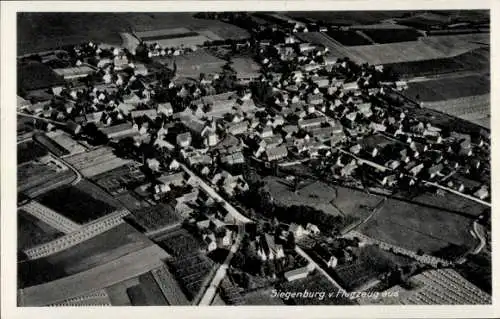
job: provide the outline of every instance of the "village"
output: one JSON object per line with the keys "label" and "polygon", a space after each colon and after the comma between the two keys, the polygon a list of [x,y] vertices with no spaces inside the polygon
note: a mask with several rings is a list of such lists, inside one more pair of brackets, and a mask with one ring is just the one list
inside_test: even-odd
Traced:
{"label": "village", "polygon": [[[31,181],[19,179],[20,207],[48,223],[70,231],[101,221],[114,210],[130,227],[127,232],[140,234],[168,253],[168,267],[160,267],[164,279],[154,276],[160,287],[176,280],[184,304],[213,304],[215,299],[224,304],[243,304],[252,292],[306,281],[337,291],[383,291],[404,283],[415,274],[442,273],[467,255],[435,256],[431,250],[402,248],[350,230],[366,222],[389,201],[425,193],[445,199],[449,195],[485,208],[474,219],[478,224],[489,220],[490,195],[490,132],[484,129],[462,130],[446,127],[403,94],[409,84],[380,65],[359,64],[343,56],[333,55],[325,45],[303,41],[298,35],[316,29],[320,32],[329,27],[287,19],[275,14],[267,25],[237,14],[221,20],[238,25],[250,25],[251,38],[225,41],[210,33],[176,29],[134,33],[136,47],[117,47],[91,41],[55,51],[20,57],[18,63],[29,78],[30,69],[44,68],[49,84],[20,88],[16,108],[24,129],[18,129],[18,146],[33,142],[48,150],[18,166]],[[75,217],[59,218],[67,213],[50,206],[50,194],[64,185],[80,185],[82,179],[95,199],[104,191],[120,209],[109,209],[81,222]],[[373,212],[361,218],[330,213],[316,203],[335,193],[326,187],[338,187],[349,196],[373,196],[373,203],[366,206]],[[49,246],[50,240],[25,249],[28,261],[73,247],[77,242]],[[346,268],[372,262],[370,258],[384,260],[378,271],[358,276]],[[289,207],[280,202],[280,193],[297,203]],[[44,304],[66,303],[66,299],[48,298]],[[349,304],[354,301],[335,298],[331,304]],[[316,183],[318,189],[304,190],[306,183]],[[96,236],[106,234],[112,226],[103,227]],[[492,297],[480,290],[481,302]],[[278,183],[290,185],[277,192]],[[473,284],[462,279],[465,288]],[[30,305],[28,291],[24,303]]]}

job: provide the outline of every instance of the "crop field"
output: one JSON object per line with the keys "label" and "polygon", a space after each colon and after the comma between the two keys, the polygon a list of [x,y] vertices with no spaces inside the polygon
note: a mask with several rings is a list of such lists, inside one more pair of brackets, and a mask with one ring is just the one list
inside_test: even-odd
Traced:
{"label": "crop field", "polygon": [[25,90],[32,90],[48,88],[54,86],[61,85],[65,83],[62,77],[58,76],[54,71],[47,66],[39,62],[30,61],[28,62],[17,62],[17,76],[18,74],[17,85],[18,91],[22,89]]}
{"label": "crop field", "polygon": [[206,256],[200,253],[190,253],[192,254],[181,256],[170,263],[170,269],[181,285],[184,289],[189,300],[193,300],[202,287],[209,274],[213,271],[214,262]]}
{"label": "crop field", "polygon": [[443,196],[434,193],[426,192],[410,199],[414,202],[435,206],[441,208],[445,210],[450,210],[459,212],[473,216],[478,216],[482,214],[485,208],[472,201],[452,193],[447,193]]}
{"label": "crop field", "polygon": [[[76,186],[66,186],[60,187],[40,196],[37,200],[44,205],[58,212],[68,218],[78,223],[86,223],[106,215],[114,211],[115,207],[111,206],[109,202],[106,202],[99,198],[96,193],[89,193],[88,188],[84,189],[80,184]],[[66,200],[61,200],[62,197]]]}
{"label": "crop field", "polygon": [[286,12],[286,15],[292,17],[304,17],[318,20],[333,24],[340,25],[372,24],[385,19],[401,17],[409,11],[332,11],[316,11],[300,12]]}
{"label": "crop field", "polygon": [[107,231],[68,249],[62,251],[40,259],[29,261],[34,272],[40,264],[48,263],[63,269],[66,275],[71,275],[79,273],[107,263],[126,255],[153,245],[153,243],[145,236],[127,224],[123,223]]}
{"label": "crop field", "polygon": [[167,266],[163,265],[162,267],[152,270],[153,276],[161,290],[163,295],[167,301],[171,305],[189,305],[189,302],[181,288],[171,272],[169,271]]}
{"label": "crop field", "polygon": [[17,145],[17,162],[18,164],[22,164],[33,160],[40,157],[44,156],[48,154],[47,150],[41,146],[39,144],[32,141],[26,141],[28,142],[24,142]]}
{"label": "crop field", "polygon": [[49,166],[43,164],[31,162],[26,162],[26,163],[19,165],[17,169],[17,188],[18,192],[24,192],[29,197],[35,197],[45,192],[63,185],[69,184],[75,178],[75,174],[70,170],[68,170],[57,172]]}
{"label": "crop field", "polygon": [[197,251],[202,247],[200,241],[184,229],[181,229],[170,233],[155,240],[158,244],[171,254],[176,257],[181,257],[187,254],[191,254],[195,251]]}
{"label": "crop field", "polygon": [[137,168],[131,167],[124,165],[98,175],[93,176],[92,179],[98,185],[109,193],[115,196],[119,194],[125,193],[128,187],[134,188],[137,186],[142,184],[145,178],[144,173]]}
{"label": "crop field", "polygon": [[138,277],[133,277],[110,286],[105,288],[106,291],[113,306],[132,306],[131,302],[127,294],[127,289],[134,286],[139,284],[139,280]]}
{"label": "crop field", "polygon": [[[306,290],[310,292],[324,292],[325,295],[322,301],[320,297],[312,298],[298,298],[286,300],[283,297],[283,301],[285,304],[300,305],[350,305],[355,303],[350,300],[340,296],[342,295],[337,296],[338,289],[330,283],[327,278],[317,271],[315,271],[307,276],[306,278],[299,279],[289,282],[285,282],[279,285],[278,289],[287,292],[303,292]],[[331,297],[327,296],[330,292],[334,295]]]}
{"label": "crop field", "polygon": [[[413,100],[425,102],[433,102],[454,99],[471,96],[483,95],[490,92],[490,81],[489,76],[479,75],[471,75],[473,76],[458,77],[439,79],[413,83],[410,83],[408,89],[404,91],[404,94]],[[448,105],[451,105],[452,109],[456,108],[450,101],[446,101]]]}
{"label": "crop field", "polygon": [[470,232],[472,225],[472,219],[450,212],[393,199],[388,199],[380,211],[372,218],[360,228],[360,232],[372,238],[411,250],[416,251],[420,249],[426,253],[431,255],[452,245],[469,248],[474,247],[476,243]]}
{"label": "crop field", "polygon": [[127,279],[135,277],[158,267],[162,264],[161,259],[166,257],[165,252],[155,245],[121,257],[103,265],[98,266],[86,271],[82,272],[43,284],[26,288],[19,294],[20,297],[18,302],[20,306],[40,306],[60,302],[72,297],[78,296],[88,292],[110,286]]}
{"label": "crop field", "polygon": [[335,197],[335,190],[324,183],[318,182],[306,182],[306,186],[299,187],[297,192],[292,191],[293,183],[282,179],[278,179],[274,177],[267,177],[265,180],[269,187],[271,194],[276,201],[285,206],[301,206],[301,205],[313,207],[326,213],[335,216],[342,214],[330,203]]}
{"label": "crop field", "polygon": [[116,156],[111,148],[107,147],[103,147],[89,151],[69,156],[64,159],[77,169],[86,177],[93,177],[131,163],[131,160],[120,158]]}
{"label": "crop field", "polygon": [[370,194],[359,190],[342,187],[336,187],[336,197],[333,202],[337,208],[341,211],[343,215],[348,215],[353,216],[360,219],[366,218],[371,212],[374,207],[382,200],[381,196]]}
{"label": "crop field", "polygon": [[132,305],[137,306],[164,306],[169,304],[164,297],[160,289],[156,283],[155,280],[150,272],[147,273],[139,276],[139,284],[131,287],[127,289],[127,293],[131,301]]}
{"label": "crop field", "polygon": [[457,117],[488,129],[490,128],[491,109],[490,94],[467,96],[455,99],[423,103],[423,107],[442,112],[452,116]]}
{"label": "crop field", "polygon": [[354,263],[346,264],[337,266],[334,271],[339,279],[339,284],[348,291],[353,291],[369,281],[377,279],[382,274],[386,273],[397,266],[404,266],[410,264],[413,260],[409,258],[395,255],[381,249],[377,246],[371,245],[356,250],[358,257]]}
{"label": "crop field", "polygon": [[373,44],[373,41],[371,41],[365,37],[362,36],[359,32],[351,30],[346,31],[336,30],[332,30],[325,33],[342,44],[347,46],[366,45]]}
{"label": "crop field", "polygon": [[423,34],[413,29],[400,29],[402,28],[394,29],[389,29],[386,28],[382,29],[366,29],[362,31],[375,42],[380,44],[387,43],[403,42],[412,41],[416,41]]}
{"label": "crop field", "polygon": [[21,209],[19,209],[17,216],[18,216],[17,223],[17,250],[24,250],[42,244],[49,242],[64,235],[63,233],[53,228],[49,225],[39,220]]}
{"label": "crop field", "polygon": [[269,305],[273,305],[280,306],[286,304],[279,298],[275,297],[271,297],[272,293],[272,289],[264,288],[264,289],[253,291],[243,295],[244,305],[252,305],[256,306]]}
{"label": "crop field", "polygon": [[404,78],[408,78],[455,72],[475,71],[476,72],[488,72],[490,68],[490,52],[488,48],[479,48],[453,57],[436,59],[385,64],[384,67],[388,68]]}
{"label": "crop field", "polygon": [[143,208],[132,213],[135,218],[136,222],[141,226],[147,231],[152,231],[160,229],[180,222],[181,220],[180,216],[175,212],[174,208],[169,205],[165,204],[161,204],[151,207]]}
{"label": "crop field", "polygon": [[329,49],[330,55],[339,58],[347,57],[352,58],[354,56],[350,53],[349,48],[346,47],[339,42],[335,40],[330,37],[325,33],[317,32],[309,32],[305,33],[297,33],[296,36],[303,41],[313,43],[319,44],[323,45]]}
{"label": "crop field", "polygon": [[435,59],[454,56],[468,52],[486,46],[482,42],[488,42],[489,34],[466,34],[467,35],[432,36],[420,38],[416,41],[357,46],[348,48],[349,56],[352,60],[359,63],[380,64],[396,63],[403,62]]}
{"label": "crop field", "polygon": [[145,208],[152,206],[149,203],[144,200],[139,198],[135,195],[129,192],[120,195],[116,197],[116,200],[127,209],[132,212]]}
{"label": "crop field", "polygon": [[120,32],[142,31],[168,28],[187,27],[195,31],[209,29],[222,38],[231,38],[236,39],[250,36],[245,30],[219,21],[196,19],[192,17],[192,13],[139,13],[66,13],[23,13],[18,16],[18,54],[25,54],[80,43],[87,41],[102,42],[112,45],[121,45],[122,41]]}

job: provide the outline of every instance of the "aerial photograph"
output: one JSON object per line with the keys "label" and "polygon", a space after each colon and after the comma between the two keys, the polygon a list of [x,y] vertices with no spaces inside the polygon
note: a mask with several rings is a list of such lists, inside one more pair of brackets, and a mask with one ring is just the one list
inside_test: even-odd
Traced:
{"label": "aerial photograph", "polygon": [[17,307],[112,306],[202,306],[417,305],[492,305],[490,81],[490,10],[403,10],[397,11],[161,12],[17,12]]}

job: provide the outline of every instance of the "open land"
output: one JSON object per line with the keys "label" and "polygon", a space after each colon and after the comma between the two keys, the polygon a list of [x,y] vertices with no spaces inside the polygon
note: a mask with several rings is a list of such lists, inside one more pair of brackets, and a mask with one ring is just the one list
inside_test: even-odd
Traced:
{"label": "open land", "polygon": [[17,218],[18,231],[17,229],[18,237],[17,246],[18,250],[24,250],[33,247],[37,245],[46,243],[51,241],[64,235],[63,233],[53,228],[49,225],[39,220],[21,209],[18,212],[18,220]]}
{"label": "open land", "polygon": [[[31,271],[36,271],[40,265],[49,264],[56,266],[64,271],[65,276],[73,275],[107,263],[111,261],[153,245],[153,243],[142,234],[137,231],[130,226],[124,223],[68,249],[59,252],[36,260],[27,261],[30,265]],[[51,280],[60,279],[58,278],[52,278]]]}
{"label": "open land", "polygon": [[56,13],[22,13],[22,18],[18,18],[18,54],[20,55],[68,45],[72,45],[91,40],[98,43],[102,42],[117,46],[122,44],[121,32],[142,31],[170,28],[187,27],[195,31],[202,31],[208,29],[220,37],[225,39],[230,38],[235,39],[249,37],[248,32],[240,28],[219,21],[198,19],[194,18],[191,13],[138,13],[65,13],[64,16]]}
{"label": "open land", "polygon": [[[432,80],[414,83],[410,83],[408,89],[403,93],[412,99],[425,102],[432,102],[457,99],[458,98],[487,94],[490,90],[490,80],[488,75],[474,75],[472,76],[458,77]],[[454,102],[449,101],[451,105]]]}
{"label": "open land", "polygon": [[[96,193],[93,194],[85,191],[92,187],[89,184],[87,188],[80,183],[76,186],[65,186],[52,190],[45,194],[41,195],[38,199],[41,203],[74,221],[78,223],[86,223],[113,212],[116,208],[111,203],[103,201]],[[66,199],[63,201],[60,199],[62,198]]]}
{"label": "open land", "polygon": [[426,253],[431,255],[451,245],[470,248],[474,247],[476,243],[470,232],[472,225],[472,219],[461,216],[454,213],[393,199],[388,199],[380,211],[359,229],[362,233],[375,239],[408,249],[416,251],[420,249]]}

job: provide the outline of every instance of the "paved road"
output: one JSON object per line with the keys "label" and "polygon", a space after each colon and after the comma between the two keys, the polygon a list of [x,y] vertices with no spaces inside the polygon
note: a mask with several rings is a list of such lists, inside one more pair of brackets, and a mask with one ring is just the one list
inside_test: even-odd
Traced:
{"label": "paved road", "polygon": [[486,240],[484,236],[484,232],[483,229],[480,228],[483,227],[476,222],[478,221],[474,221],[473,224],[473,229],[474,233],[476,236],[480,241],[479,245],[471,252],[471,254],[477,254],[483,249],[486,244]]}
{"label": "paved road", "polygon": [[218,288],[221,282],[224,278],[226,276],[227,270],[232,259],[235,254],[239,248],[241,241],[243,237],[241,232],[240,232],[234,243],[231,247],[229,252],[223,264],[221,264],[214,276],[211,282],[200,301],[198,305],[203,305],[207,306],[211,304],[214,298]]}
{"label": "paved road", "polygon": [[315,261],[304,251],[298,246],[296,245],[295,251],[300,255],[310,262],[310,263],[314,265],[316,269],[318,269],[328,280],[330,282],[338,289],[340,290],[344,290],[326,271]]}
{"label": "paved road", "polygon": [[218,192],[214,189],[192,171],[183,164],[181,162],[180,167],[191,177],[195,179],[197,184],[210,196],[216,200],[222,203],[225,210],[234,218],[236,222],[244,224],[254,222],[242,214],[233,206],[217,193]]}

